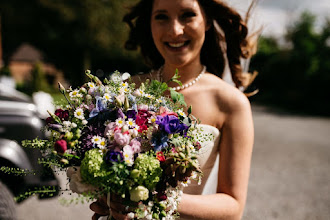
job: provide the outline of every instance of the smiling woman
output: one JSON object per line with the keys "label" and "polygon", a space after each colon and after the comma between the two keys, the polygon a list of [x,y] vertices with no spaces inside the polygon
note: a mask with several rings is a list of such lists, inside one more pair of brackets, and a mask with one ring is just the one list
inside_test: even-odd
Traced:
{"label": "smiling woman", "polygon": [[[130,27],[129,38],[125,45],[127,49],[135,49],[140,48],[143,56],[152,69],[150,74],[142,75],[138,78],[145,79],[150,78],[167,82],[172,78],[177,68],[180,75],[180,80],[185,86],[177,89],[183,95],[188,106],[193,106],[192,114],[201,121],[201,126],[205,132],[213,134],[216,139],[208,143],[204,143],[201,149],[203,153],[198,159],[200,163],[203,174],[202,184],[192,184],[185,188],[178,210],[181,219],[240,219],[243,213],[246,199],[254,132],[250,104],[245,95],[239,90],[223,81],[221,77],[224,71],[225,61],[227,60],[234,83],[238,87],[242,86],[242,68],[239,59],[250,57],[252,53],[247,36],[248,32],[246,23],[237,12],[222,1],[217,0],[140,0],[123,19]],[[110,204],[112,216],[116,219],[129,219],[123,202],[119,200],[113,200]],[[108,211],[103,208],[107,206],[102,199],[90,205],[95,212],[94,219]],[[170,88],[177,85],[173,82],[168,82]]]}

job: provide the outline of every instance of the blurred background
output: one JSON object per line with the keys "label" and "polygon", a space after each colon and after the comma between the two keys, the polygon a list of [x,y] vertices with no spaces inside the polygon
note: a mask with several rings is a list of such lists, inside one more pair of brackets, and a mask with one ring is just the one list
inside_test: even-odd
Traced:
{"label": "blurred background", "polygon": [[[41,90],[53,93],[58,81],[66,85],[78,86],[84,81],[84,69],[90,69],[99,76],[103,76],[116,70],[134,73],[148,70],[138,53],[123,50],[124,41],[127,37],[128,27],[122,21],[122,17],[134,0],[112,1],[108,0],[96,1],[91,0],[69,1],[31,0],[27,1],[13,0],[0,0],[1,36],[0,59],[2,67],[0,75],[13,77],[16,88],[28,94],[37,90]],[[330,107],[328,85],[330,81],[330,28],[329,13],[330,3],[326,0],[309,1],[305,0],[293,0],[289,1],[281,0],[260,0],[253,12],[249,24],[252,32],[261,27],[263,28],[258,46],[258,52],[251,61],[250,72],[255,70],[260,73],[256,81],[261,93],[254,97],[252,101],[280,107],[301,113],[324,115],[329,115]],[[227,2],[244,15],[251,0],[247,1],[232,0]]]}
{"label": "blurred background", "polygon": [[[249,24],[252,32],[262,27],[262,31],[258,41],[258,51],[251,61],[248,72],[258,71],[260,73],[252,85],[259,89],[259,93],[250,98],[253,107],[256,135],[255,149],[253,157],[247,209],[244,219],[330,219],[330,194],[329,190],[330,180],[329,170],[330,164],[330,141],[328,137],[330,129],[330,94],[329,90],[330,78],[330,1],[326,0],[260,0],[253,12]],[[13,89],[44,103],[51,99],[58,100],[60,96],[57,90],[57,82],[61,82],[64,86],[78,86],[85,81],[84,70],[89,69],[99,77],[104,77],[116,70],[133,73],[149,71],[138,52],[125,51],[123,46],[128,34],[128,28],[122,21],[123,15],[136,0],[122,0],[118,1],[108,0],[31,0],[27,1],[15,0],[0,0],[0,86],[7,91]],[[39,202],[34,197],[19,205],[18,218],[43,219],[42,211],[53,209],[55,213],[62,212],[71,217],[58,219],[89,219],[91,213],[86,205],[74,209],[75,217],[72,217],[72,209],[58,208],[53,199]],[[228,0],[226,1],[244,15],[251,1]],[[35,216],[30,210],[40,207]],[[46,93],[51,97],[39,95]]]}

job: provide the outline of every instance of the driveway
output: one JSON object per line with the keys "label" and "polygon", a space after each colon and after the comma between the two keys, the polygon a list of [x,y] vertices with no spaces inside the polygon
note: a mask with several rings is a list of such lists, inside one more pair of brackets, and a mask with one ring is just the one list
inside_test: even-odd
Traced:
{"label": "driveway", "polygon": [[[255,127],[255,143],[252,162],[248,199],[243,220],[271,220],[275,219],[286,220],[330,220],[330,143],[330,118],[308,117],[298,116],[281,113],[270,112],[266,108],[258,106],[253,106],[253,112]],[[67,207],[60,205],[58,198],[43,200],[39,200],[33,197],[18,205],[18,212],[19,220],[40,220],[44,219],[53,220],[69,220],[73,219],[86,220],[91,219],[92,213],[89,209],[89,204],[85,204],[71,205]],[[65,177],[61,174],[62,185],[65,189]]]}

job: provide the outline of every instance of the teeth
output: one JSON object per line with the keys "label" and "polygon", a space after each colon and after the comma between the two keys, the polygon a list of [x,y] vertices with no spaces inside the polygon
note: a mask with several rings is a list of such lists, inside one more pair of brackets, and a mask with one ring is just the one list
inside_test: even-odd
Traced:
{"label": "teeth", "polygon": [[181,47],[186,43],[183,42],[181,43],[169,43],[169,46],[174,47],[176,48]]}

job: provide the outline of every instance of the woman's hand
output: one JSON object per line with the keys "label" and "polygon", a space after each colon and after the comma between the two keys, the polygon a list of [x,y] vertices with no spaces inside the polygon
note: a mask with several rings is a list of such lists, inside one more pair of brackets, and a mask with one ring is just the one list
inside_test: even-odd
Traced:
{"label": "woman's hand", "polygon": [[[131,219],[127,216],[127,213],[132,212],[136,206],[136,204],[130,204],[130,206],[124,205],[125,201],[120,196],[113,194],[111,194],[110,206],[111,214],[112,217],[117,220],[127,220]],[[96,213],[92,216],[92,220],[97,220],[101,217],[110,215],[109,207],[107,203],[107,196],[104,196],[100,198],[95,202],[94,202],[90,205],[90,209]]]}

